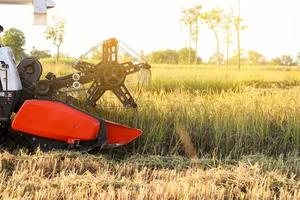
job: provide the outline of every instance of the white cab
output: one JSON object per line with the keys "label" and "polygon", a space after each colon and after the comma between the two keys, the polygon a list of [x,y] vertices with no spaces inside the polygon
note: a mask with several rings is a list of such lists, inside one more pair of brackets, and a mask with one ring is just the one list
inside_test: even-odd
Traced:
{"label": "white cab", "polygon": [[[6,65],[7,63],[8,67],[7,69],[3,68],[1,64],[0,65],[0,77],[3,90],[5,91],[7,90],[6,85],[6,77],[7,79],[8,91],[17,91],[22,90],[22,86],[18,71],[16,65],[15,59],[11,49],[8,47],[0,47],[0,62],[3,61]],[[7,78],[6,75],[6,69],[7,71]]]}

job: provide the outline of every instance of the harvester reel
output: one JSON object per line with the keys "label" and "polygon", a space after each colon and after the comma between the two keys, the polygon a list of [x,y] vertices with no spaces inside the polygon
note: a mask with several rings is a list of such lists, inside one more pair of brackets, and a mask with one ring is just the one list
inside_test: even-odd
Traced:
{"label": "harvester reel", "polygon": [[106,68],[103,73],[104,75],[104,83],[109,86],[113,87],[120,86],[125,81],[126,75],[123,71],[121,67],[117,66],[113,66],[115,67]]}
{"label": "harvester reel", "polygon": [[[93,76],[93,83],[89,87],[87,91],[87,96],[86,100],[83,104],[93,107],[97,106],[97,101],[103,96],[106,91],[111,91],[120,101],[124,107],[129,107],[136,108],[137,104],[129,90],[126,86],[126,78],[127,76],[138,72],[143,69],[150,70],[151,66],[146,62],[140,62],[136,64],[131,61],[124,62],[118,63],[119,51],[125,51],[125,48],[119,46],[117,40],[113,38],[105,41],[101,43],[98,47],[102,47],[102,53],[100,53],[101,59],[97,64],[93,64],[86,59],[91,52],[97,48],[94,47],[86,53],[79,58],[76,62],[73,67],[81,73],[80,75],[81,77],[79,81],[83,86],[85,77],[89,76]],[[134,61],[137,59],[132,57]]]}

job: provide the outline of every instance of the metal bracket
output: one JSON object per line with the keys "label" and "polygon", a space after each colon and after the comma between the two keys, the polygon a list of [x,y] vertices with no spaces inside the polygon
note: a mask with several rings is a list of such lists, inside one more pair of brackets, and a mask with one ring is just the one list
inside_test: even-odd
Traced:
{"label": "metal bracket", "polygon": [[101,97],[105,92],[107,90],[102,89],[98,86],[98,82],[96,81],[94,81],[88,91],[87,90],[88,96],[86,101],[86,105],[93,107],[97,106],[96,105],[96,103]]}
{"label": "metal bracket", "polygon": [[123,105],[125,107],[129,107],[136,108],[137,106],[137,105],[135,101],[127,88],[124,84],[120,85],[119,87],[112,90],[115,95],[116,95]]}

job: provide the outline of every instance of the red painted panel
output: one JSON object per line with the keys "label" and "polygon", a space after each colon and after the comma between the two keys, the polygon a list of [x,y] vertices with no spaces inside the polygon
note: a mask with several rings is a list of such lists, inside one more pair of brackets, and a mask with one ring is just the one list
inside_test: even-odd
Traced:
{"label": "red painted panel", "polygon": [[[62,103],[53,101],[39,100],[27,100],[22,106],[16,115],[11,127],[16,131],[60,141],[63,141],[69,143],[80,140],[95,140],[100,129],[100,123],[98,119]],[[106,127],[106,136],[108,145],[113,144],[122,145],[127,144],[141,135],[142,131],[112,122],[104,120]]]}
{"label": "red painted panel", "polygon": [[114,123],[115,122],[106,121],[107,139],[107,144],[118,144],[122,145],[127,144],[132,141],[134,140],[142,134],[142,131],[137,129],[127,127],[127,126],[122,125]]}
{"label": "red painted panel", "polygon": [[74,140],[91,140],[95,139],[99,131],[100,125],[98,120],[82,112],[64,104],[59,102],[40,100],[27,100],[22,106],[16,116],[12,124],[12,127],[14,130],[38,136],[57,140],[66,142]]}

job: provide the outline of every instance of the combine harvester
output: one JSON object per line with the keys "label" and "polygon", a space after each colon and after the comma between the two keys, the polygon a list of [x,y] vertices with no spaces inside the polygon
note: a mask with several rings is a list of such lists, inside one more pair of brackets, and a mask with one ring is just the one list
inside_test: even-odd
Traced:
{"label": "combine harvester", "polygon": [[[39,61],[32,58],[27,58],[23,60],[16,66],[15,58],[10,48],[1,46],[0,49],[0,133],[2,137],[15,133],[21,135],[32,149],[40,148],[45,151],[55,149],[71,149],[83,151],[88,151],[98,148],[111,148],[127,144],[141,135],[142,131],[137,129],[131,128],[99,118],[81,110],[82,107],[95,107],[97,102],[107,90],[111,91],[120,101],[125,108],[134,108],[138,106],[125,84],[126,77],[143,69],[150,70],[150,65],[145,62],[134,63],[130,61],[121,63],[118,62],[119,54],[119,49],[126,50],[126,48],[121,46],[117,40],[113,38],[105,41],[97,46],[102,48],[101,61],[95,64],[78,59],[74,65],[74,69],[78,72],[59,77],[52,73],[48,73],[45,80],[40,80],[42,72],[42,67]],[[83,98],[77,99],[76,91],[83,91],[84,86],[88,87]],[[2,33],[3,29],[1,26],[0,30]],[[13,117],[12,113],[17,113]],[[44,3],[49,1],[42,0]],[[13,2],[8,0],[4,2]]]}

